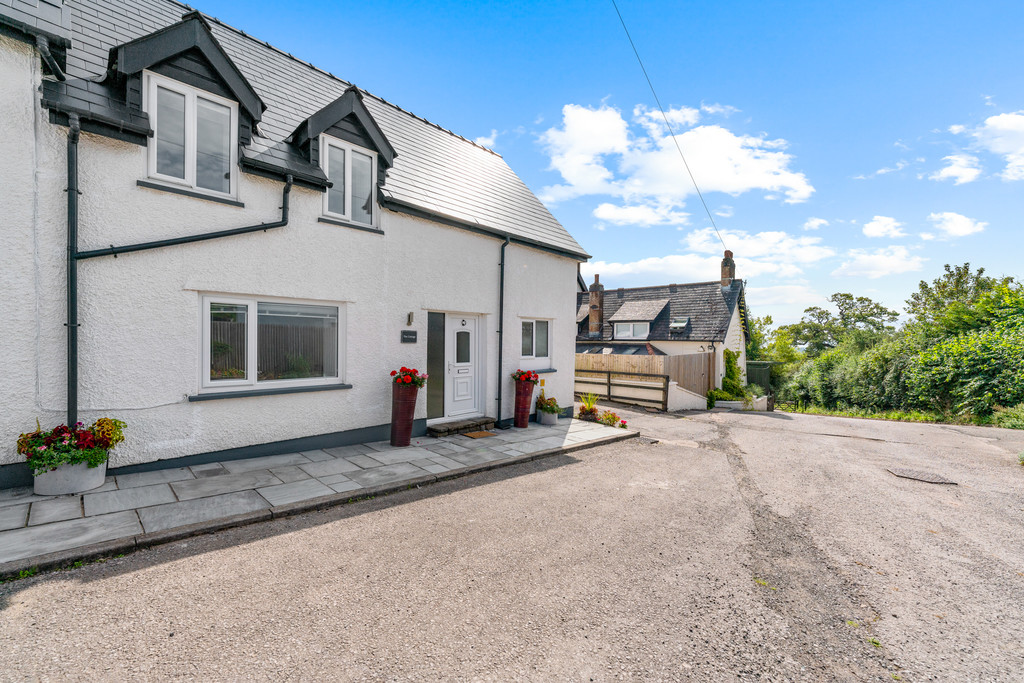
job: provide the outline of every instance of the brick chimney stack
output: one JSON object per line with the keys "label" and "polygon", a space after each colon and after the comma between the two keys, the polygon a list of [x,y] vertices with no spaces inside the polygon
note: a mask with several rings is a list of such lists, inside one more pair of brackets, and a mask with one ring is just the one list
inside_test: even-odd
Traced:
{"label": "brick chimney stack", "polygon": [[599,283],[599,275],[595,273],[595,279],[593,284],[589,288],[589,336],[597,338],[601,336],[603,317],[603,300],[604,286]]}
{"label": "brick chimney stack", "polygon": [[721,287],[729,287],[735,278],[736,272],[735,263],[733,259],[733,252],[729,250],[725,250],[723,259],[721,263]]}

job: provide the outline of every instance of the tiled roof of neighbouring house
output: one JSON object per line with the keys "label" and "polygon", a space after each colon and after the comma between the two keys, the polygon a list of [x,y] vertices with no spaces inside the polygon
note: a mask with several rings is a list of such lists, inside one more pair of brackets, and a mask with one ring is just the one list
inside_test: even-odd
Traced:
{"label": "tiled roof of neighbouring house", "polygon": [[[660,306],[660,312],[652,320],[648,340],[659,341],[724,341],[736,306],[743,306],[743,282],[737,279],[724,289],[719,281],[712,282],[605,290],[603,298],[603,322],[600,340],[607,341],[613,340],[614,319],[621,308],[626,307],[634,310]],[[669,326],[673,320],[689,318],[689,324],[680,331],[670,331]],[[577,342],[593,341],[586,327],[581,326],[578,331]],[[589,304],[589,292],[577,292],[577,305]],[[629,320],[643,320],[631,316]]]}
{"label": "tiled roof of neighbouring house", "polygon": [[[538,245],[580,258],[589,257],[499,155],[367,92],[364,98],[365,105],[398,155],[381,191],[385,202],[494,233],[509,234],[513,240]],[[351,84],[204,14],[217,42],[267,107],[244,156],[284,166],[302,164],[283,143],[303,121],[340,97]],[[101,80],[107,72],[110,49],[147,35],[180,21],[192,8],[172,0],[72,0],[65,6],[70,9],[71,47],[67,53],[68,85],[75,79]],[[72,99],[94,96],[79,84],[62,86]],[[0,14],[6,14],[10,0],[0,0]]]}

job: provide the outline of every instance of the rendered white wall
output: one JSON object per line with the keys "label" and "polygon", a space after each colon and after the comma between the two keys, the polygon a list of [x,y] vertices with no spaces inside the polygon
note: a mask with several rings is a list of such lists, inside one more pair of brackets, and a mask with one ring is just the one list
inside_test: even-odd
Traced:
{"label": "rendered white wall", "polygon": [[[507,249],[505,357],[500,376],[497,367],[498,280],[501,240],[388,211],[381,212],[383,236],[317,222],[322,206],[321,193],[296,186],[292,190],[290,224],[283,229],[80,262],[80,420],[113,416],[128,422],[127,440],[113,452],[111,465],[118,466],[383,424],[390,420],[390,370],[404,365],[426,370],[426,311],[451,311],[481,315],[484,413],[494,416],[499,386],[504,396],[503,418],[513,415],[513,387],[508,375],[519,365],[519,315],[552,319],[552,373],[544,375],[548,393],[571,406],[576,261],[512,243]],[[0,100],[4,228],[0,232],[0,277],[7,295],[0,300],[5,365],[0,382],[0,464],[21,461],[14,448],[17,435],[40,422],[49,427],[65,420],[65,357],[66,128],[50,124],[38,105],[39,71],[33,49],[0,37],[0,83],[11,86]],[[186,397],[200,392],[201,293],[280,297],[341,303],[346,315],[344,379],[353,389],[190,403]],[[239,208],[136,186],[146,173],[146,148],[84,133],[79,146],[81,196],[79,249],[84,250],[198,233],[278,219],[283,183],[239,172]],[[417,344],[400,344],[402,329],[417,330]],[[425,417],[425,391],[421,394],[416,417]],[[406,327],[407,313],[414,312],[414,325]]]}

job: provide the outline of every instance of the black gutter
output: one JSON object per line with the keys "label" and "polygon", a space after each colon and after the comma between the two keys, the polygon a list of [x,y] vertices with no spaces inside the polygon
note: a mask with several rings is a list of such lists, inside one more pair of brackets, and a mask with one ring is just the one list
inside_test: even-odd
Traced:
{"label": "black gutter", "polygon": [[212,232],[122,246],[112,246],[105,248],[79,252],[75,254],[74,258],[80,260],[111,255],[116,256],[120,254],[197,242],[283,227],[287,226],[289,219],[289,198],[294,178],[289,173],[286,177],[281,208],[281,219],[277,221]]}
{"label": "black gutter", "polygon": [[500,264],[499,297],[498,341],[497,404],[497,415],[495,424],[498,429],[507,429],[507,426],[502,426],[503,360],[504,305],[505,271],[505,251],[510,242],[510,237],[506,236],[501,248]]}
{"label": "black gutter", "polygon": [[69,128],[67,144],[67,290],[67,425],[73,429],[77,422],[78,392],[78,350],[77,259],[78,197],[80,193],[78,189],[78,143],[80,135],[80,121],[78,115],[72,114],[69,118]]}
{"label": "black gutter", "polygon": [[58,81],[67,81],[66,75],[63,71],[50,51],[49,44],[49,39],[45,36],[40,34],[36,36],[36,46],[43,60]]}

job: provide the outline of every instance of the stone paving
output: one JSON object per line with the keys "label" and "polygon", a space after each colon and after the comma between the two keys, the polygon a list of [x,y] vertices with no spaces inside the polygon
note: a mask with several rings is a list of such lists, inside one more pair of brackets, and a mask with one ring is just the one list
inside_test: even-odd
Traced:
{"label": "stone paving", "polygon": [[494,430],[494,436],[475,439],[462,435],[417,438],[406,448],[393,448],[387,441],[106,477],[104,485],[85,494],[55,497],[33,495],[32,488],[0,489],[0,568],[94,544],[147,535],[258,512],[272,512],[284,506],[301,507],[301,503],[333,496],[337,505],[350,497],[378,493],[385,487],[457,475],[514,458],[542,452],[561,452],[628,436],[634,433],[593,423],[563,418],[556,427],[531,423],[528,429]]}

